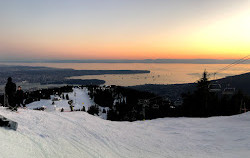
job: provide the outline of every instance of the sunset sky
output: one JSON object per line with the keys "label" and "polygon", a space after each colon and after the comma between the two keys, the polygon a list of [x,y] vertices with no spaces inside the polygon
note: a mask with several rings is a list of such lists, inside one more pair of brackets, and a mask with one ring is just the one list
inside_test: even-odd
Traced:
{"label": "sunset sky", "polygon": [[39,0],[0,0],[0,60],[47,59],[157,59],[162,58],[181,59],[200,58],[223,59],[236,59],[250,54],[250,0]]}

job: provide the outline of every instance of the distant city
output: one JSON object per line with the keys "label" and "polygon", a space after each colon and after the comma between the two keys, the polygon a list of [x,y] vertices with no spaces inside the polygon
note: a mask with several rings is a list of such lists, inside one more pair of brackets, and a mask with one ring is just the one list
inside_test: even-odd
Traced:
{"label": "distant city", "polygon": [[146,73],[150,73],[150,71],[146,70],[81,70],[67,69],[63,69],[44,67],[19,66],[6,66],[2,65],[1,67],[0,65],[0,85],[1,85],[5,84],[8,77],[13,77],[14,82],[27,82],[31,83],[50,84],[97,84],[97,85],[105,83],[104,81],[98,80],[74,80],[72,79],[70,80],[66,78],[74,76],[93,75],[115,74],[135,74]]}

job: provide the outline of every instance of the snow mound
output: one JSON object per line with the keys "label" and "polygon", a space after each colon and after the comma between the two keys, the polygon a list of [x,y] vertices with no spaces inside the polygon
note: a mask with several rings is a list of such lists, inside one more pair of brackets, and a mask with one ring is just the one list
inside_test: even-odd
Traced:
{"label": "snow mound", "polygon": [[82,157],[87,158],[154,158],[178,157],[217,158],[215,157],[236,158],[249,157],[250,151],[250,113],[227,117],[195,118],[165,118],[146,121],[126,122],[113,122],[90,115],[85,112],[68,112],[63,113],[56,111],[50,112],[20,109],[18,113],[8,111],[4,108],[0,108],[0,114],[10,119],[19,123],[17,131],[0,128],[0,157],[3,158],[64,158],[78,158]]}

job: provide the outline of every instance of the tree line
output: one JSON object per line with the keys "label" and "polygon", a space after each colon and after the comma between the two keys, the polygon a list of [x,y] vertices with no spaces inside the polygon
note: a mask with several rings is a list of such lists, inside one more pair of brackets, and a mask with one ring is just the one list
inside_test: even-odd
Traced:
{"label": "tree line", "polygon": [[182,94],[183,101],[183,105],[177,109],[178,111],[178,116],[197,117],[223,116],[226,116],[233,115],[241,113],[243,108],[248,109],[250,108],[249,106],[250,100],[249,96],[244,95],[240,90],[234,92],[234,93],[225,95],[220,92],[211,92],[211,89],[209,89],[209,85],[212,83],[208,79],[208,74],[205,70],[202,77],[199,81],[198,79],[196,90],[192,93],[186,93]]}

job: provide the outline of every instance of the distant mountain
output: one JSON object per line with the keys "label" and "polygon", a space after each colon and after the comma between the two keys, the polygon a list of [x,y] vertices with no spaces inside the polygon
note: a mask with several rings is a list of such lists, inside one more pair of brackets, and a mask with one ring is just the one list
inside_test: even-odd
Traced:
{"label": "distant mountain", "polygon": [[[165,96],[171,99],[171,100],[175,100],[179,98],[181,98],[181,94],[190,92],[191,94],[196,88],[196,83],[189,83],[187,84],[171,84],[167,85],[153,84],[139,85],[137,86],[133,86],[129,87],[137,90],[150,92],[161,96]],[[249,95],[250,95],[250,73],[246,73],[240,75],[230,76],[220,79],[217,80],[213,80],[212,83],[216,83],[221,85],[222,89],[223,90],[228,87],[232,88],[236,88],[236,91],[241,90],[244,94]]]}
{"label": "distant mountain", "polygon": [[220,85],[221,83],[222,88],[231,87],[238,89],[236,90],[240,90],[244,93],[250,95],[250,73],[247,73],[238,75],[233,76],[229,76],[221,79],[216,80]]}
{"label": "distant mountain", "polygon": [[[234,62],[239,59],[226,59],[222,60],[218,59],[153,59],[135,60],[95,60],[91,59],[89,60],[0,60],[0,62],[5,63],[5,62],[18,63],[183,63],[202,64],[230,64]],[[247,64],[250,64],[250,61],[246,61],[243,63]]]}

